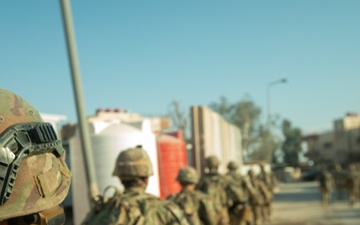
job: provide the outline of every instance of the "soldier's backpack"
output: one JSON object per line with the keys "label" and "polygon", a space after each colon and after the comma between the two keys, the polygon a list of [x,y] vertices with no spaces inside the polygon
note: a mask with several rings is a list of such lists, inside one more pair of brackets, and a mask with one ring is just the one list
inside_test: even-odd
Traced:
{"label": "soldier's backpack", "polygon": [[225,189],[226,188],[226,184],[222,178],[222,177],[217,175],[215,176],[206,176],[202,179],[198,185],[197,189],[209,195],[213,200],[215,204],[219,207],[223,207],[227,205],[227,197]]}
{"label": "soldier's backpack", "polygon": [[[101,196],[95,201],[91,210],[86,217],[82,225],[153,225],[164,224],[160,220],[158,216],[159,211],[166,211],[171,213],[176,220],[170,224],[184,225],[188,225],[182,213],[177,206],[170,202],[161,202],[160,199],[153,195],[144,193],[140,195],[135,193],[133,195],[129,194],[122,194],[115,188],[115,193],[109,198],[103,197],[107,195]],[[104,192],[108,191],[107,187]]]}
{"label": "soldier's backpack", "polygon": [[183,211],[187,220],[188,221],[190,225],[198,225],[202,223],[199,220],[199,218],[196,204],[195,199],[190,196],[183,193],[178,193],[180,194],[173,195],[168,197],[168,200],[175,202]]}
{"label": "soldier's backpack", "polygon": [[128,199],[124,199],[119,191],[116,189],[115,193],[109,198],[105,197],[105,193],[103,196],[99,196],[93,203],[92,209],[87,215],[82,225],[98,225],[102,224],[107,225],[116,225],[120,224],[139,225],[144,225],[145,219],[141,207],[145,207],[138,204],[133,203],[140,199],[133,198],[129,203]]}
{"label": "soldier's backpack", "polygon": [[186,218],[190,225],[216,225],[216,221],[218,220],[219,215],[217,209],[214,204],[211,200],[209,196],[206,195],[199,191],[193,191],[195,192],[187,193],[181,192],[177,194],[172,195],[168,197],[168,200],[175,202],[182,209],[184,213]]}
{"label": "soldier's backpack", "polygon": [[204,179],[205,184],[200,186],[200,190],[212,197],[215,203],[224,207],[225,206],[229,208],[235,204],[239,204],[244,202],[245,201],[245,196],[241,188],[234,183],[234,182],[227,178],[223,176],[217,175],[219,176],[209,176]]}

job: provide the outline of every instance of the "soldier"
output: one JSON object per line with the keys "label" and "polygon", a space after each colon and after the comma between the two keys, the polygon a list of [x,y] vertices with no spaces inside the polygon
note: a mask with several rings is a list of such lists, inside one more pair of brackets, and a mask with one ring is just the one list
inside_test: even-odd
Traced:
{"label": "soldier", "polygon": [[270,191],[264,183],[261,180],[260,181],[251,168],[248,172],[249,177],[251,184],[254,188],[254,190],[255,194],[251,195],[249,199],[249,202],[252,209],[253,215],[253,221],[254,225],[258,225],[262,224],[263,221],[267,220],[266,216],[267,216],[265,209],[265,205],[271,200],[272,196],[271,192]]}
{"label": "soldier", "polygon": [[134,224],[138,225],[143,224],[165,225],[169,224],[173,225],[178,224],[188,225],[188,224],[180,208],[175,204],[169,201],[165,201],[151,194],[145,193],[145,190],[148,184],[149,176],[153,175],[152,165],[148,154],[140,147],[126,149],[120,153],[117,159],[113,175],[118,177],[124,186],[126,191],[122,194],[116,191],[115,195],[108,200],[101,201],[95,205],[92,210],[85,219],[82,225],[121,225],[126,224],[130,225]]}
{"label": "soldier", "polygon": [[199,181],[199,177],[197,171],[192,167],[188,166],[180,169],[176,179],[180,184],[182,188],[181,192],[170,196],[169,195],[168,199],[177,203],[184,212],[189,224],[194,225],[216,225],[216,221],[218,216],[217,211],[214,204],[209,196],[195,189],[196,185]]}
{"label": "soldier", "polygon": [[213,200],[219,212],[219,220],[216,224],[229,224],[229,217],[228,208],[236,207],[236,205],[244,203],[245,199],[244,193],[236,185],[233,181],[225,176],[218,173],[218,170],[220,163],[219,159],[215,156],[209,156],[206,160],[205,164],[208,170],[208,171],[200,180],[196,188],[196,189],[201,191],[209,195]]}
{"label": "soldier", "polygon": [[339,200],[343,200],[344,196],[344,191],[346,184],[346,174],[342,169],[341,164],[336,164],[335,166],[335,170],[333,173],[334,180],[335,182],[335,186],[337,198]]}
{"label": "soldier", "polygon": [[350,164],[349,166],[349,170],[346,183],[347,188],[349,197],[349,204],[353,207],[358,200],[359,196],[360,176],[355,164]]}
{"label": "soldier", "polygon": [[[228,172],[226,175],[228,178],[233,180],[242,191],[245,195],[245,199],[249,199],[249,196],[254,195],[255,195],[254,187],[252,186],[248,177],[242,175],[238,172],[237,171],[239,167],[238,163],[234,161],[230,161],[227,166],[228,170]],[[230,222],[231,225],[239,225],[248,224],[252,223],[252,214],[250,206],[249,206],[247,201],[242,204],[239,204],[235,207],[233,207],[228,210],[229,214]]]}
{"label": "soldier", "polygon": [[328,171],[326,167],[324,166],[321,170],[321,172],[319,178],[320,189],[322,202],[323,206],[327,206],[329,205],[331,200],[331,196],[332,190],[334,186],[334,179],[331,173],[329,172]]}
{"label": "soldier", "polygon": [[277,185],[277,180],[275,176],[271,171],[267,172],[265,170],[265,165],[266,164],[262,163],[260,165],[260,172],[258,176],[258,179],[262,181],[266,186],[270,192],[271,193],[271,197],[269,201],[265,203],[264,208],[265,206],[266,220],[271,221],[272,211],[272,203],[274,190]]}
{"label": "soldier", "polygon": [[51,124],[43,121],[38,111],[26,101],[19,96],[5,89],[0,89],[0,191],[0,225],[25,224],[52,224],[57,225],[64,224],[65,220],[65,216],[63,208],[59,206],[66,196],[69,190],[71,174],[65,162],[65,151]]}

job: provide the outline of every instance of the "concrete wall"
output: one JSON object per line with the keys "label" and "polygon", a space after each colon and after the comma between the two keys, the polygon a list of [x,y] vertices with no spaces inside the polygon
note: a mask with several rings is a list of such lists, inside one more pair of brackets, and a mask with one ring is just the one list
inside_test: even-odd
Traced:
{"label": "concrete wall", "polygon": [[205,172],[205,158],[211,155],[215,155],[218,156],[221,162],[219,172],[226,172],[226,165],[231,160],[237,161],[241,166],[243,162],[242,158],[241,139],[241,133],[239,128],[229,123],[219,115],[206,107],[200,106],[194,106],[190,108],[191,114],[191,123],[193,143],[192,156],[193,165],[201,175]]}

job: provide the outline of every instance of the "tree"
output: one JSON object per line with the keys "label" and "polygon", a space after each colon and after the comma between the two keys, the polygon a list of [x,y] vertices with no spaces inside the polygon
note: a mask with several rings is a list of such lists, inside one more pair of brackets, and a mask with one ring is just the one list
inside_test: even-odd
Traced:
{"label": "tree", "polygon": [[232,105],[230,104],[225,96],[221,96],[219,102],[213,102],[209,104],[209,107],[214,111],[220,114],[223,118],[229,122],[233,121],[232,120]]}
{"label": "tree", "polygon": [[299,154],[302,150],[301,146],[302,140],[302,133],[300,129],[298,128],[293,128],[290,121],[286,119],[285,119],[282,124],[282,131],[285,138],[285,139],[282,145],[282,150],[284,154],[284,161],[287,165],[292,166],[298,166],[299,162]]}
{"label": "tree", "polygon": [[247,94],[243,99],[237,102],[231,106],[232,118],[231,122],[240,128],[242,135],[242,146],[245,151],[247,151],[249,146],[256,140],[258,126],[260,122],[260,118],[261,110],[252,100]]}
{"label": "tree", "polygon": [[252,143],[251,159],[256,160],[263,160],[274,161],[274,158],[275,152],[278,148],[280,146],[280,142],[271,131],[270,129],[263,125],[260,125],[258,129],[258,133],[255,139]]}
{"label": "tree", "polygon": [[268,127],[262,125],[260,119],[261,111],[260,107],[255,104],[249,95],[245,95],[241,100],[231,104],[224,96],[221,97],[219,102],[214,102],[209,105],[210,108],[221,115],[229,122],[235,125],[240,128],[242,135],[242,147],[244,151],[248,153],[251,160],[271,160],[272,157],[279,144],[275,137]]}
{"label": "tree", "polygon": [[189,121],[188,123],[189,118],[188,117],[188,113],[181,104],[178,100],[172,100],[172,101],[169,106],[168,113],[169,118],[170,116],[171,123],[173,127],[182,131],[183,135],[185,140],[187,140],[187,132]]}

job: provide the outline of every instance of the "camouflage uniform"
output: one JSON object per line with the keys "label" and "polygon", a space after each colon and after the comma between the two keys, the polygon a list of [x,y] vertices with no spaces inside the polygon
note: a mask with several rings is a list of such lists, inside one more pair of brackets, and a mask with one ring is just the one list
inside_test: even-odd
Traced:
{"label": "camouflage uniform", "polygon": [[219,211],[219,220],[217,224],[229,224],[229,219],[228,208],[232,207],[244,201],[244,196],[240,189],[236,187],[233,181],[225,176],[218,173],[219,159],[215,156],[209,156],[206,160],[206,166],[209,170],[200,180],[196,188],[198,190],[210,195]]}
{"label": "camouflage uniform", "polygon": [[338,201],[339,200],[343,200],[344,196],[344,192],[346,185],[346,175],[345,171],[343,171],[341,166],[340,164],[336,164],[335,166],[335,170],[333,173],[334,180],[335,182],[335,187]]}
{"label": "camouflage uniform", "polygon": [[65,151],[51,124],[43,122],[41,117],[37,110],[22,98],[9,91],[4,89],[0,89],[0,171],[0,223],[19,224],[23,224],[24,217],[33,224],[63,224],[65,221],[65,216],[63,208],[59,206],[66,196],[69,190],[71,174],[65,162]]}
{"label": "camouflage uniform", "polygon": [[[236,185],[241,189],[245,195],[244,199],[248,200],[250,195],[251,196],[255,194],[254,188],[251,183],[248,177],[244,176],[237,172],[238,168],[239,168],[238,164],[234,161],[230,161],[227,166],[228,170],[228,172],[225,176],[232,180],[233,180]],[[239,204],[235,207],[230,208],[228,211],[229,211],[230,223],[232,225],[236,225],[251,224],[252,222],[252,214],[250,205],[248,205],[248,201],[247,201],[242,204]]]}
{"label": "camouflage uniform", "polygon": [[262,181],[266,186],[270,192],[271,193],[271,197],[269,201],[265,202],[264,208],[265,210],[265,219],[269,221],[271,220],[272,212],[272,203],[274,190],[277,185],[277,180],[275,176],[272,172],[266,172],[265,169],[264,164],[261,164],[260,167],[261,170],[258,176],[258,179]]}
{"label": "camouflage uniform", "polygon": [[359,172],[356,168],[356,166],[355,164],[351,164],[349,167],[349,171],[347,177],[346,185],[349,195],[349,204],[353,207],[358,200],[359,196],[360,176]]}
{"label": "camouflage uniform", "polygon": [[[356,163],[355,165],[358,176],[360,179],[360,163]],[[358,187],[358,191],[359,195],[358,193],[358,199],[356,200],[360,202],[360,183],[359,181]]]}
{"label": "camouflage uniform", "polygon": [[268,218],[266,218],[265,207],[266,203],[270,201],[272,197],[272,194],[267,187],[262,181],[257,178],[253,170],[251,168],[248,172],[249,178],[251,183],[254,188],[254,194],[250,196],[249,201],[250,204],[252,209],[253,215],[253,223],[256,225],[260,225],[264,221]]}
{"label": "camouflage uniform", "polygon": [[167,224],[176,225],[174,224],[188,225],[183,213],[177,205],[169,201],[165,201],[153,195],[145,193],[146,188],[149,176],[153,175],[152,165],[149,156],[144,150],[139,147],[136,148],[128,149],[121,152],[117,159],[113,175],[119,177],[125,187],[125,192],[122,194],[116,191],[115,195],[108,200],[101,201],[96,203],[91,212],[89,212],[82,225],[96,225],[100,224],[105,225],[116,225],[135,224],[139,225],[148,224],[163,225]]}
{"label": "camouflage uniform", "polygon": [[320,188],[322,202],[323,206],[326,206],[330,204],[331,199],[331,195],[334,185],[334,179],[331,173],[327,171],[327,169],[326,168],[322,168],[319,178]]}
{"label": "camouflage uniform", "polygon": [[197,171],[192,167],[188,166],[180,169],[178,175],[176,179],[181,184],[182,188],[181,192],[168,197],[169,200],[175,202],[184,212],[189,224],[194,225],[216,225],[217,214],[217,210],[213,202],[209,196],[197,190],[194,190],[195,186],[199,182],[199,177]]}

